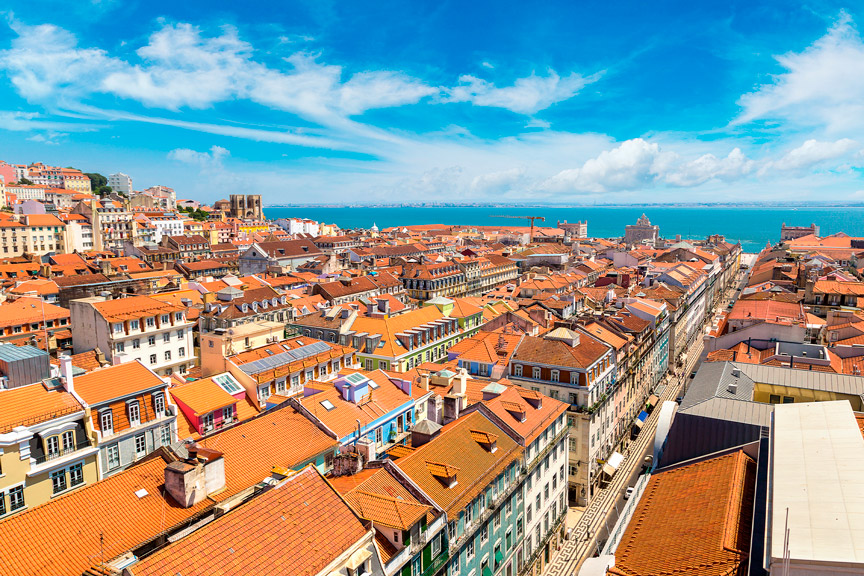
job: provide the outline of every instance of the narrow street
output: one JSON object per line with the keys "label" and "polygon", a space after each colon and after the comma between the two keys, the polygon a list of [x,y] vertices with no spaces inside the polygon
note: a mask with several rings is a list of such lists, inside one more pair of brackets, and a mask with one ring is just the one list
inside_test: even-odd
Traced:
{"label": "narrow street", "polygon": [[[598,493],[570,531],[570,536],[543,573],[549,576],[575,576],[585,559],[599,552],[613,527],[623,506],[623,495],[627,487],[635,484],[646,454],[650,454],[653,446],[661,406],[664,401],[674,401],[678,396],[682,395],[691,373],[699,367],[704,342],[699,337],[686,351],[686,364],[677,377],[672,378],[659,396],[658,408],[649,415],[637,439],[630,443],[624,453],[625,458],[610,483]],[[714,308],[706,319],[708,323],[738,297],[738,290],[745,284],[747,275],[746,271],[741,271],[737,277],[717,300]]]}

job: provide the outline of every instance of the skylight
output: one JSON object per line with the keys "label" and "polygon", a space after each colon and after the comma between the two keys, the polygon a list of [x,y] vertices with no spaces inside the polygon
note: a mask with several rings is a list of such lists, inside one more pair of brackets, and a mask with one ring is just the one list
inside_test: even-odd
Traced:
{"label": "skylight", "polygon": [[335,407],[329,400],[324,400],[319,403],[328,411],[330,411],[336,408]]}

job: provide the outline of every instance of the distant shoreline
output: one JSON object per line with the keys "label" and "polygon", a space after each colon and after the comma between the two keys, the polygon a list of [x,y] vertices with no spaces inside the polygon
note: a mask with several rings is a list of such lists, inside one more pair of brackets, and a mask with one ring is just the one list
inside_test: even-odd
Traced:
{"label": "distant shoreline", "polygon": [[478,208],[501,209],[512,208],[516,209],[539,208],[571,209],[588,208],[596,209],[601,208],[683,208],[687,209],[704,208],[750,208],[767,209],[771,208],[786,209],[859,208],[864,207],[864,203],[836,203],[832,202],[818,203],[811,202],[801,203],[650,203],[628,204],[544,204],[540,203],[524,204],[515,203],[511,204],[496,203],[492,204],[470,203],[437,203],[407,204],[391,203],[381,204],[367,203],[363,204],[305,203],[301,204],[293,203],[265,204],[264,208],[394,208],[406,209],[413,208],[419,209],[430,208]]}

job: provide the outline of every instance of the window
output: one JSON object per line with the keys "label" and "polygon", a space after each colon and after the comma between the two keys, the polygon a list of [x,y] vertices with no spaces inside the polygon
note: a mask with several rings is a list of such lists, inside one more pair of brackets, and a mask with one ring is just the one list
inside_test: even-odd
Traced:
{"label": "window", "polygon": [[110,409],[101,412],[100,417],[100,425],[103,436],[113,434],[113,415]]}
{"label": "window", "polygon": [[505,513],[509,516],[512,512],[513,504],[513,500],[511,497],[506,503],[505,509]]}
{"label": "window", "polygon": [[276,393],[279,394],[284,394],[286,390],[286,384],[285,380],[281,380],[276,382]]}
{"label": "window", "polygon": [[383,434],[382,429],[383,428],[379,427],[375,430],[375,438],[376,444],[381,445],[383,442]]}
{"label": "window", "polygon": [[119,333],[123,331],[123,324],[121,323],[114,323],[113,328],[114,333]]}
{"label": "window", "polygon": [[165,314],[161,316],[161,323],[163,324],[167,324],[170,322],[170,318],[169,315]]}
{"label": "window", "polygon": [[139,330],[139,320],[131,320],[130,323],[130,330]]}
{"label": "window", "polygon": [[485,542],[487,541],[489,536],[488,523],[484,523],[481,529],[481,542]]}
{"label": "window", "polygon": [[180,347],[178,350],[178,356],[181,358],[185,357],[186,353],[185,351],[185,347]]}
{"label": "window", "polygon": [[114,469],[120,466],[119,448],[117,442],[107,447],[107,464],[109,470]]}
{"label": "window", "polygon": [[542,500],[541,495],[538,491],[537,497],[536,495],[535,505],[538,512],[540,511],[542,504]]}
{"label": "window", "polygon": [[161,393],[157,393],[153,395],[154,410],[157,417],[163,415],[165,411],[164,395]]}
{"label": "window", "polygon": [[64,469],[59,471],[53,472],[51,474],[52,490],[52,494],[57,494],[66,490],[67,489],[66,474],[66,470]]}
{"label": "window", "polygon": [[148,317],[146,320],[146,326],[149,327],[155,327],[155,318],[153,317]]}
{"label": "window", "polygon": [[140,347],[140,339],[134,339],[132,342],[133,349],[139,349]]}
{"label": "window", "polygon": [[473,520],[473,502],[471,502],[465,509],[465,526],[467,527]]}
{"label": "window", "polygon": [[783,399],[783,404],[787,404],[794,403],[794,398],[792,397],[784,396]]}
{"label": "window", "polygon": [[433,538],[431,544],[431,558],[433,559],[438,556],[441,550],[441,533],[437,533]]}
{"label": "window", "polygon": [[223,421],[227,422],[231,422],[233,418],[233,406],[228,406],[223,408]]}
{"label": "window", "polygon": [[124,342],[117,342],[115,345],[115,352],[120,353],[124,352],[125,348]]}
{"label": "window", "polygon": [[495,529],[496,529],[500,528],[501,522],[501,512],[500,510],[495,514],[494,518],[493,523]]}
{"label": "window", "polygon": [[411,576],[420,576],[422,573],[422,554],[412,560],[411,565]]}
{"label": "window", "polygon": [[149,358],[150,362],[151,365],[156,363],[157,361],[157,355],[155,354],[151,354]]}
{"label": "window", "polygon": [[522,518],[518,518],[517,521],[516,525],[516,529],[517,539],[521,538],[523,531],[523,523]]}
{"label": "window", "polygon": [[135,448],[136,454],[136,459],[146,455],[146,438],[144,434],[139,434],[134,437]]}
{"label": "window", "polygon": [[151,346],[155,346],[156,342],[155,336],[153,335],[149,336],[148,337],[148,345]]}
{"label": "window", "polygon": [[467,543],[466,550],[466,562],[470,562],[474,558],[475,550],[474,540],[473,538]]}
{"label": "window", "polygon": [[514,375],[517,376],[522,376],[522,365],[515,365],[514,368]]}
{"label": "window", "polygon": [[559,374],[560,374],[558,370],[552,370],[551,373],[550,379],[554,382],[559,382]]}
{"label": "window", "polygon": [[160,431],[160,440],[162,445],[170,445],[171,441],[171,425],[163,425]]}
{"label": "window", "polygon": [[313,370],[310,369],[305,372],[305,381],[309,381],[313,379],[314,375]]}
{"label": "window", "polygon": [[127,408],[129,421],[131,426],[136,426],[140,424],[140,409],[137,401],[132,401],[127,403]]}
{"label": "window", "polygon": [[258,398],[261,402],[265,401],[269,398],[270,394],[270,390],[269,385],[265,385],[258,388]]}
{"label": "window", "polygon": [[25,506],[23,486],[18,486],[9,490],[9,494],[10,510],[13,511],[21,509]]}
{"label": "window", "polygon": [[69,482],[72,487],[83,484],[84,480],[83,475],[83,468],[81,463],[73,465],[69,468]]}
{"label": "window", "polygon": [[59,441],[58,436],[52,436],[46,439],[46,451],[48,456],[55,456],[55,457],[59,455]]}
{"label": "window", "polygon": [[534,367],[532,370],[532,377],[535,379],[540,379],[541,377],[541,369],[538,367]]}
{"label": "window", "polygon": [[181,312],[177,312],[176,314],[175,312],[175,321],[177,322],[181,322],[182,320],[182,314]]}
{"label": "window", "polygon": [[163,343],[169,343],[170,341],[170,333],[167,333],[167,332],[163,334]]}
{"label": "window", "polygon": [[63,433],[62,436],[62,451],[67,452],[75,449],[74,432],[70,430]]}
{"label": "window", "polygon": [[179,339],[183,339],[185,334],[185,330],[183,329],[181,329],[177,331],[177,338]]}
{"label": "window", "polygon": [[171,359],[171,352],[169,351],[165,351],[164,356],[164,357],[166,361],[170,361]]}

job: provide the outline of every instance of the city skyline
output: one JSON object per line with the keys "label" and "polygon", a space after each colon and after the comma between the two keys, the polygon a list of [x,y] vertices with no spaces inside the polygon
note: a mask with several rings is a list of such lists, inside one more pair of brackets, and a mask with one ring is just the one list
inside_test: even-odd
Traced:
{"label": "city skyline", "polygon": [[56,2],[9,2],[5,14],[6,38],[0,45],[2,159],[16,164],[39,160],[107,174],[122,171],[134,177],[136,190],[158,183],[174,187],[180,196],[212,201],[236,189],[263,194],[265,203],[339,202],[510,202],[617,203],[749,201],[861,201],[864,196],[860,102],[864,96],[864,45],[858,32],[864,14],[850,6],[828,2],[792,12],[783,3],[732,3],[721,7],[623,4],[588,7],[558,3],[529,8],[518,4],[379,4],[374,7],[298,2],[263,7],[251,16],[221,3],[170,5],[102,1],[72,6]]}

